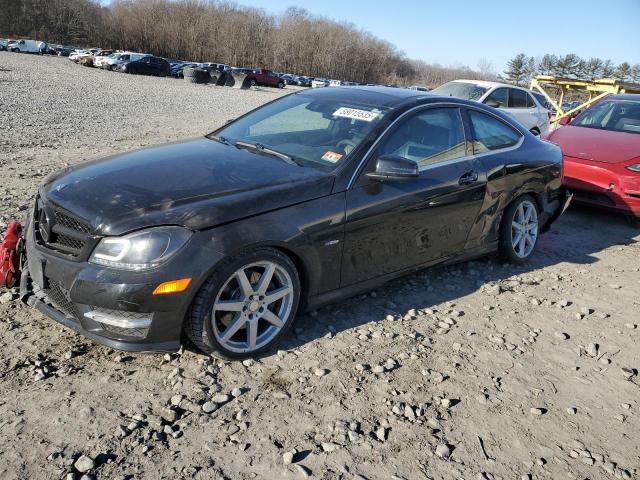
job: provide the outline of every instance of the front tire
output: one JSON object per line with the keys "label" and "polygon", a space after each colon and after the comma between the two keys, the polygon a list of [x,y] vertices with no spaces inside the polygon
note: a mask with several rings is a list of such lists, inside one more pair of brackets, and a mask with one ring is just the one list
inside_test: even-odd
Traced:
{"label": "front tire", "polygon": [[215,352],[225,358],[238,359],[252,357],[273,348],[290,328],[295,317],[300,297],[300,279],[296,268],[291,259],[278,250],[271,248],[261,248],[254,250],[246,251],[230,259],[214,272],[197,293],[185,325],[185,334],[202,351],[207,354]]}
{"label": "front tire", "polygon": [[517,199],[508,206],[504,213],[500,228],[499,245],[499,249],[502,256],[509,261],[520,264],[526,262],[533,254],[537,245],[540,228],[538,221],[538,211],[535,199],[529,195],[524,195]]}

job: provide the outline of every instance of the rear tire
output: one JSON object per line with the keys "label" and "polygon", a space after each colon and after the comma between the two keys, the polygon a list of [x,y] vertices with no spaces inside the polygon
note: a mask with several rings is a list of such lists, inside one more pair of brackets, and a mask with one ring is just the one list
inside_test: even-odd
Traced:
{"label": "rear tire", "polygon": [[257,81],[255,79],[251,79],[250,84],[251,87],[253,87],[257,86]]}
{"label": "rear tire", "polygon": [[280,82],[277,84],[277,88],[281,89],[284,88],[284,83]]}
{"label": "rear tire", "polygon": [[274,248],[260,248],[242,252],[224,262],[201,287],[194,299],[185,323],[185,332],[190,341],[205,354],[216,353],[224,358],[237,359],[252,357],[273,348],[286,333],[293,323],[300,298],[300,279],[295,266],[288,256]]}
{"label": "rear tire", "polygon": [[540,227],[538,221],[538,208],[535,199],[529,195],[523,195],[511,203],[504,212],[500,227],[499,240],[499,250],[502,257],[506,260],[514,263],[521,264],[525,262],[532,256],[535,251],[540,231]]}

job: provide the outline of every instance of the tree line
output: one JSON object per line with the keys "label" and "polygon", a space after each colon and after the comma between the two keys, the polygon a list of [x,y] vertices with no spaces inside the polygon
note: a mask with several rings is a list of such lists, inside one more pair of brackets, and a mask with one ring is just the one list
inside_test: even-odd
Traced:
{"label": "tree line", "polygon": [[548,54],[538,58],[521,53],[507,62],[507,68],[504,73],[507,81],[516,85],[527,86],[536,75],[548,75],[567,78],[592,80],[604,78],[611,78],[626,82],[640,83],[640,64],[630,65],[627,61],[616,65],[611,60],[596,58],[584,59],[575,54],[560,55]]}
{"label": "tree line", "polygon": [[201,62],[217,62],[239,67],[261,67],[303,75],[333,78],[364,83],[418,84],[433,87],[457,77],[490,78],[494,75],[465,68],[449,68],[412,60],[393,45],[351,24],[313,15],[301,8],[292,7],[280,15],[271,15],[262,10],[219,0],[115,0],[106,6],[95,0],[0,0],[0,34],[6,37],[25,37],[83,47],[101,47],[152,53],[159,56]]}

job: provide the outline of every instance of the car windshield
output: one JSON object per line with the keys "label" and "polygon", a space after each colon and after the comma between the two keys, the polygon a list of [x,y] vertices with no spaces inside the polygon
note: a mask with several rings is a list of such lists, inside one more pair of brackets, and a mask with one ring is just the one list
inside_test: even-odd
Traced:
{"label": "car windshield", "polygon": [[209,138],[246,147],[248,143],[268,153],[282,154],[298,164],[332,169],[350,155],[382,119],[389,109],[381,107],[334,99],[320,98],[311,95],[298,94],[290,95],[256,110],[225,127],[209,135]]}
{"label": "car windshield", "polygon": [[640,133],[640,101],[603,101],[580,114],[570,125],[615,131],[635,133]]}
{"label": "car windshield", "polygon": [[488,88],[472,83],[452,81],[442,85],[429,92],[435,95],[446,96],[469,100],[478,100],[487,92]]}

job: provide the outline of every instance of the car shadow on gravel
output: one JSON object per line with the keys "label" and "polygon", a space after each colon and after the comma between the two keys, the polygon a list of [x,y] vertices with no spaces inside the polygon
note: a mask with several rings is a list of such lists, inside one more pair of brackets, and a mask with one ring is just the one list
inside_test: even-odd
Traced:
{"label": "car shadow on gravel", "polygon": [[454,265],[423,270],[387,283],[371,292],[324,307],[315,312],[299,315],[290,334],[279,346],[283,349],[295,349],[324,336],[333,335],[341,331],[358,328],[370,322],[380,322],[389,314],[399,317],[405,315],[409,309],[424,309],[450,302],[454,302],[481,289],[496,285],[505,290],[509,289],[509,278],[534,272],[540,269],[564,262],[578,266],[599,262],[597,253],[609,247],[627,245],[640,242],[640,229],[634,227],[621,215],[597,211],[581,206],[573,205],[549,232],[540,237],[538,250],[530,262],[520,265],[504,262],[495,255]]}
{"label": "car shadow on gravel", "polygon": [[[388,314],[400,319],[411,309],[424,309],[450,302],[454,302],[481,289],[497,285],[500,290],[510,290],[509,279],[516,276],[523,275],[563,262],[579,266],[598,262],[597,252],[610,247],[634,244],[640,242],[640,229],[631,225],[624,216],[590,209],[579,205],[572,205],[559,221],[555,223],[549,232],[540,236],[537,251],[530,261],[522,265],[505,262],[495,255],[448,266],[426,269],[391,281],[374,290],[323,307],[316,311],[299,314],[291,330],[277,348],[292,350],[321,338],[334,335],[342,331],[359,328],[366,324],[383,321]],[[268,351],[254,358],[264,358],[273,355],[276,351]],[[197,354],[196,349],[186,340],[185,348]]]}

